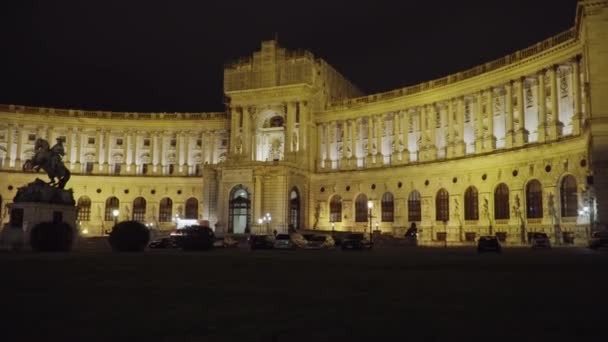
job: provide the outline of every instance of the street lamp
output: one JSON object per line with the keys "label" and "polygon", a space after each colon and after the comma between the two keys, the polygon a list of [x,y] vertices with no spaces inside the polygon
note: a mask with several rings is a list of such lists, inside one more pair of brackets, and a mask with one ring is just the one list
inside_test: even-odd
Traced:
{"label": "street lamp", "polygon": [[258,224],[259,222],[260,226],[265,222],[267,227],[267,233],[270,233],[270,226],[271,217],[270,213],[266,213],[263,217],[258,219]]}
{"label": "street lamp", "polygon": [[118,222],[119,210],[117,209],[113,209],[112,214],[114,218],[114,226],[116,226]]}
{"label": "street lamp", "polygon": [[333,236],[335,228],[335,223],[333,222],[331,222],[332,232],[332,236]]}
{"label": "street lamp", "polygon": [[367,202],[367,204],[369,211],[368,215],[369,219],[369,231],[370,243],[372,240],[372,215],[373,203],[371,200]]}

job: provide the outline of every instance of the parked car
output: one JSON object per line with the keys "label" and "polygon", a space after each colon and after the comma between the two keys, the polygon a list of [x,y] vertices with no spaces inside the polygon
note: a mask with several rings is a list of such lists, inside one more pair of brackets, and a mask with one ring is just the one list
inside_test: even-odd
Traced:
{"label": "parked car", "polygon": [[297,248],[304,248],[307,246],[308,242],[308,241],[302,234],[298,233],[291,233],[290,235],[289,233],[290,240],[296,247]]}
{"label": "parked car", "polygon": [[335,242],[333,238],[329,235],[314,235],[309,239],[307,244],[305,248],[308,249],[330,249],[335,247]]}
{"label": "parked car", "polygon": [[234,248],[238,247],[239,243],[239,241],[230,236],[225,236],[223,237],[216,237],[216,239],[214,243],[214,247],[219,248]]}
{"label": "parked car", "polygon": [[288,234],[278,234],[275,239],[274,244],[274,248],[277,249],[287,249],[292,250],[296,248],[297,247],[295,243],[290,239],[290,235]]}
{"label": "parked car", "polygon": [[248,239],[248,241],[249,245],[252,250],[259,249],[273,249],[274,247],[275,237],[272,235],[250,235]]}
{"label": "parked car", "polygon": [[149,243],[148,247],[151,248],[156,248],[160,249],[169,248],[177,248],[177,246],[174,240],[174,239],[167,237],[156,240],[155,240]]}
{"label": "parked car", "polygon": [[341,245],[342,250],[362,250],[364,249],[371,250],[373,246],[373,242],[371,240],[367,239],[365,234],[361,233],[354,233],[346,236],[346,238],[342,240]]}
{"label": "parked car", "polygon": [[172,235],[177,245],[184,250],[208,250],[212,248],[215,241],[215,235],[213,231],[208,226],[192,225],[179,230],[179,235],[171,233],[171,237]]}
{"label": "parked car", "polygon": [[486,252],[490,251],[500,253],[501,251],[501,246],[499,241],[497,237],[495,236],[481,236],[478,241],[477,248],[478,253]]}
{"label": "parked car", "polygon": [[551,246],[549,238],[546,233],[544,233],[536,232],[532,234],[531,244],[532,248],[550,248]]}
{"label": "parked car", "polygon": [[603,247],[608,247],[608,230],[603,230],[601,231],[597,231],[592,233],[591,238],[589,244],[589,248],[594,249],[600,248]]}

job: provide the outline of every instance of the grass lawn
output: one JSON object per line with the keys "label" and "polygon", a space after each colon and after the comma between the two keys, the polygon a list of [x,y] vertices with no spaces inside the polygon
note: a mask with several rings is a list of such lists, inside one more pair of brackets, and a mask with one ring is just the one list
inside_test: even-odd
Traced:
{"label": "grass lawn", "polygon": [[416,341],[509,340],[602,340],[599,334],[605,334],[607,299],[606,295],[608,252],[596,252],[574,248],[539,251],[506,248],[501,255],[489,254],[478,255],[473,249],[386,248],[368,252],[316,251],[252,251],[241,249],[193,253],[177,251],[152,251],[136,254],[123,254],[106,251],[78,251],[67,254],[0,253],[1,286],[3,318],[0,322],[0,338],[5,341],[106,341],[119,340],[142,341],[340,341],[346,339],[384,341],[409,340]]}

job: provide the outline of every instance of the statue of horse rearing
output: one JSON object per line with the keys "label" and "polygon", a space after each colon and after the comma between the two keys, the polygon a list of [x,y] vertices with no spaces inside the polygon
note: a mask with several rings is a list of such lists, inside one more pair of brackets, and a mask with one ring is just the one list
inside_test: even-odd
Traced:
{"label": "statue of horse rearing", "polygon": [[[53,148],[49,148],[49,142],[40,138],[35,141],[35,153],[32,159],[26,160],[23,166],[23,171],[36,172],[42,169],[46,172],[50,180],[49,185],[62,189],[64,188],[71,175],[70,171],[66,168],[61,159],[64,154],[62,142],[59,138],[57,144]],[[55,178],[59,179],[56,182]]]}

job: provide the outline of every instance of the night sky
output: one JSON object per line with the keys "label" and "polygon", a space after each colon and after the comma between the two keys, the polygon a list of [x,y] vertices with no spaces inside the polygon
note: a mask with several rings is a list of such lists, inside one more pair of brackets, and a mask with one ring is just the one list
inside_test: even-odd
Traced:
{"label": "night sky", "polygon": [[451,74],[511,53],[574,26],[576,0],[396,1],[311,0],[307,1],[162,1],[106,0],[52,1],[9,1],[0,3],[0,103],[80,109],[147,112],[222,111],[223,64],[258,50],[261,41],[272,39],[277,32],[280,45],[290,49],[306,48],[325,60],[367,93],[382,92]]}

